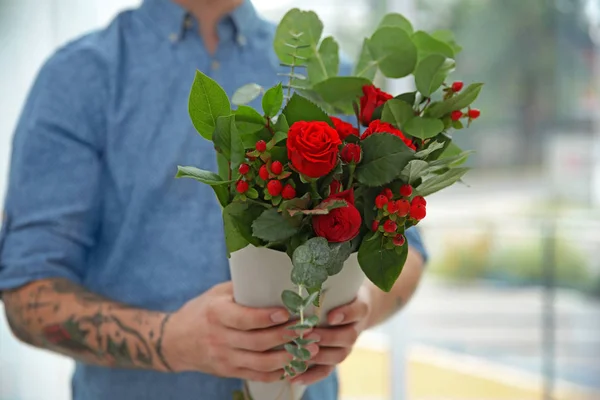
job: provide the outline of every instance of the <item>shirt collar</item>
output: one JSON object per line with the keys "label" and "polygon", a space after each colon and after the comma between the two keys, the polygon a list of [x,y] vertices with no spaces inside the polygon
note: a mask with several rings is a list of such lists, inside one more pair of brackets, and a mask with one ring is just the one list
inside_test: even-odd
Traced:
{"label": "shirt collar", "polygon": [[[184,34],[187,34],[186,30],[197,26],[194,20],[184,8],[170,0],[144,0],[140,8],[140,10],[149,16],[155,28],[162,35],[167,39],[174,41],[182,39]],[[250,0],[245,0],[242,4],[226,17],[224,19],[220,25],[226,22],[231,22],[235,30],[238,42],[243,43],[259,28],[261,20]]]}

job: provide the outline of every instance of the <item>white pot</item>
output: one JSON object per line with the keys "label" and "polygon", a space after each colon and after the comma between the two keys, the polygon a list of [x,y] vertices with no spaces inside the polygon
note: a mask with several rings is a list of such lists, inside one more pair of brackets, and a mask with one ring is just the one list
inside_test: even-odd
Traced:
{"label": "white pot", "polygon": [[[291,281],[292,262],[286,253],[249,246],[231,254],[230,267],[234,293],[234,298],[237,303],[245,306],[258,308],[283,306],[280,294],[285,290],[296,290]],[[342,271],[338,274],[328,278],[323,287],[322,303],[319,312],[322,317],[322,325],[326,325],[325,317],[330,310],[350,302],[356,297],[359,289],[365,280],[365,276],[359,266],[356,252],[345,263]],[[306,387],[301,385],[291,385],[286,381],[280,381],[273,383],[247,382],[250,394],[254,400],[300,400],[305,391]],[[313,307],[306,312],[307,316],[313,315],[316,311]]]}

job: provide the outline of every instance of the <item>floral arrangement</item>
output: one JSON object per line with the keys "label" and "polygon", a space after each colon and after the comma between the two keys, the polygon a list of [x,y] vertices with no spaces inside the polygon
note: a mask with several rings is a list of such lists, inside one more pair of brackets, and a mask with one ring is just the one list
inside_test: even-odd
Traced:
{"label": "floral arrangement", "polygon": [[[480,111],[471,107],[482,87],[481,82],[465,86],[461,81],[446,84],[447,77],[455,68],[455,58],[460,49],[448,32],[415,32],[409,21],[399,14],[387,14],[370,38],[366,38],[352,76],[338,76],[340,65],[337,42],[331,37],[322,38],[323,25],[315,13],[293,9],[285,15],[275,32],[274,49],[281,62],[283,82],[267,89],[251,83],[240,88],[232,98],[235,110],[223,89],[205,74],[197,72],[190,94],[189,111],[193,123],[200,135],[214,143],[218,164],[218,172],[200,170],[194,167],[179,167],[177,177],[193,178],[212,187],[223,209],[226,245],[230,254],[249,245],[287,252],[293,265],[290,279],[298,290],[282,292],[283,304],[300,319],[291,329],[302,331],[318,324],[317,316],[305,317],[304,310],[313,304],[318,305],[321,287],[328,278],[340,272],[349,256],[356,252],[361,269],[372,282],[384,291],[390,291],[401,272],[409,251],[404,232],[425,218],[427,206],[425,197],[458,182],[469,169],[462,166],[469,156],[452,142],[452,134],[479,117]],[[285,347],[295,358],[285,369],[286,375],[293,376],[306,370],[309,354],[305,347],[309,342],[300,335]],[[414,77],[416,90],[393,96],[376,87],[372,82],[379,71],[386,78]],[[262,94],[262,110],[258,111],[246,105]]]}

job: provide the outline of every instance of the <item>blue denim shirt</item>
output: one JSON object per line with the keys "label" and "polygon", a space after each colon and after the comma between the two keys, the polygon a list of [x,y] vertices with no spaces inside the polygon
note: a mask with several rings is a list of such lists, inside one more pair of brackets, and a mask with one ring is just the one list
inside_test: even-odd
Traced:
{"label": "blue denim shirt", "polygon": [[[231,96],[238,87],[253,81],[267,88],[277,83],[279,64],[272,50],[273,26],[259,18],[249,0],[219,24],[220,45],[214,57],[205,50],[195,22],[184,24],[185,11],[168,0],[146,0],[139,9],[120,14],[106,29],[86,36],[63,47],[44,65],[30,94],[14,138],[5,218],[0,239],[0,291],[45,278],[63,276],[111,299],[145,309],[173,311],[216,284],[229,279],[220,208],[210,188],[192,180],[174,180],[177,163],[216,170],[213,146],[195,133],[187,113],[187,99],[196,68],[218,81]],[[73,380],[73,397],[77,400],[198,400],[219,400],[231,398],[231,392],[240,388],[240,382],[197,373],[165,374],[156,372],[112,369],[78,363]],[[307,400],[336,400],[338,384],[334,375],[307,390]],[[423,252],[419,236],[413,231],[409,236],[410,244]]]}

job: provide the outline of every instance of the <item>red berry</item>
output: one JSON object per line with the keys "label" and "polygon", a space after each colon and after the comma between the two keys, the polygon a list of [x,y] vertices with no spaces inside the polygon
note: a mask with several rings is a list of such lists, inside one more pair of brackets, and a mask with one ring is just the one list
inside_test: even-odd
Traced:
{"label": "red berry", "polygon": [[461,81],[457,81],[453,83],[451,87],[453,92],[457,92],[461,91],[464,85],[465,84]]}
{"label": "red berry", "polygon": [[283,171],[283,167],[282,163],[278,161],[274,161],[271,165],[271,172],[276,175],[280,175]]}
{"label": "red berry", "polygon": [[237,182],[236,189],[238,193],[242,194],[248,191],[249,187],[249,186],[248,182],[241,180]]}
{"label": "red berry", "polygon": [[425,218],[426,214],[426,208],[424,205],[420,204],[415,204],[411,206],[410,211],[410,217],[413,219],[419,220],[419,221]]}
{"label": "red berry", "polygon": [[341,183],[337,180],[333,180],[330,185],[330,194],[336,194],[340,192],[341,187]]}
{"label": "red berry", "polygon": [[378,195],[375,200],[375,204],[378,209],[381,209],[388,203],[389,199],[384,195]]}
{"label": "red berry", "polygon": [[250,168],[248,164],[247,164],[244,163],[239,166],[239,173],[243,175],[246,175],[250,170]]}
{"label": "red berry", "polygon": [[404,197],[410,197],[412,194],[412,190],[413,192],[412,186],[408,184],[407,184],[400,186],[400,195]]}
{"label": "red berry", "polygon": [[454,121],[456,121],[460,120],[463,116],[463,115],[462,111],[456,110],[458,111],[453,111],[451,114],[451,119]]}
{"label": "red berry", "polygon": [[269,172],[266,165],[264,165],[260,167],[259,172],[259,177],[265,181],[269,179]]}
{"label": "red berry", "polygon": [[282,194],[283,199],[288,200],[295,198],[296,194],[296,191],[294,187],[289,184],[287,184],[283,189],[281,194]]}
{"label": "red berry", "polygon": [[391,214],[393,214],[397,212],[398,210],[397,203],[394,201],[389,201],[387,204],[387,211]]}
{"label": "red berry", "polygon": [[415,196],[413,199],[411,204],[413,205],[420,204],[424,206],[428,205],[427,204],[427,202],[424,197],[420,196]]}
{"label": "red berry", "polygon": [[393,198],[393,193],[391,189],[389,188],[384,188],[381,194],[385,196],[390,200]]}
{"label": "red berry", "polygon": [[378,230],[379,225],[379,221],[378,220],[374,220],[372,224],[372,231],[374,231],[374,232]]}
{"label": "red berry", "polygon": [[391,220],[387,220],[384,224],[384,231],[390,233],[396,232],[397,228],[397,224],[393,221]]}
{"label": "red berry", "polygon": [[274,197],[279,195],[282,191],[283,186],[281,182],[282,181],[274,180],[270,180],[267,185],[267,189],[270,195]]}
{"label": "red berry", "polygon": [[396,200],[397,214],[398,216],[403,217],[407,216],[409,214],[411,205],[406,199]]}
{"label": "red berry", "polygon": [[470,109],[468,112],[468,117],[471,119],[477,119],[480,115],[481,113],[479,109]]}
{"label": "red berry", "polygon": [[341,158],[344,163],[348,164],[352,163],[357,164],[361,161],[361,150],[360,146],[354,143],[347,143],[343,148],[341,152]]}
{"label": "red berry", "polygon": [[259,140],[256,144],[256,150],[261,153],[266,151],[267,146],[265,141],[263,140]]}
{"label": "red berry", "polygon": [[399,234],[394,237],[393,240],[394,245],[399,246],[403,246],[405,242],[405,238],[404,235]]}

